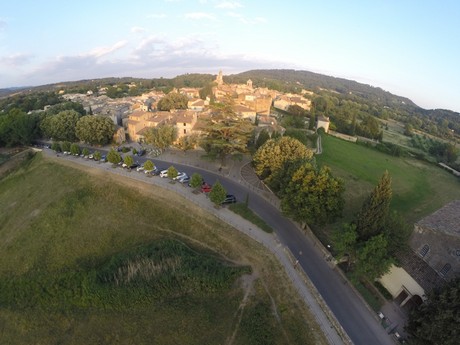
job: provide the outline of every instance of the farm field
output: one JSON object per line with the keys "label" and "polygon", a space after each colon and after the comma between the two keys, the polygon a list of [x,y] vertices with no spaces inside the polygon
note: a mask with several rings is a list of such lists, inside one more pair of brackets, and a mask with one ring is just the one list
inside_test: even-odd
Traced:
{"label": "farm field", "polygon": [[96,169],[83,172],[47,159],[38,154],[14,172],[0,180],[0,252],[0,325],[0,343],[5,344],[132,344],[326,344],[322,334],[286,277],[281,267],[264,248],[175,194],[156,187],[110,175]]}
{"label": "farm field", "polygon": [[322,139],[323,153],[315,157],[319,164],[330,166],[334,174],[344,180],[346,190],[344,195],[346,202],[344,211],[345,221],[350,220],[354,213],[358,211],[363,201],[374,187],[385,170],[389,171],[392,181],[393,196],[391,207],[401,213],[410,224],[419,220],[452,200],[460,198],[460,183],[459,179],[434,165],[410,158],[401,158],[388,155],[369,148],[335,138],[324,134]]}

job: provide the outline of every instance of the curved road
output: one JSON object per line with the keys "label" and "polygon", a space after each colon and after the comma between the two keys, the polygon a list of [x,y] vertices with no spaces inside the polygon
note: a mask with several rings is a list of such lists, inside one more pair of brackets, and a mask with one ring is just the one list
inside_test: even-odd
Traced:
{"label": "curved road", "polygon": [[188,166],[177,163],[171,163],[162,160],[145,157],[139,157],[138,160],[141,164],[150,158],[160,170],[166,169],[172,164],[180,171],[185,171],[190,177],[193,172],[199,172],[208,183],[214,184],[216,180],[220,181],[229,194],[234,194],[238,200],[245,200],[249,195],[249,207],[269,224],[275,231],[281,243],[288,247],[297,258],[301,266],[315,286],[354,344],[363,345],[395,345],[393,341],[376,319],[372,312],[366,307],[360,298],[342,277],[329,265],[320,249],[316,247],[314,242],[301,232],[295,224],[283,216],[279,210],[258,194],[235,181],[215,173],[195,167]]}
{"label": "curved road", "polygon": [[[355,292],[327,262],[324,258],[322,253],[307,236],[301,232],[295,224],[283,216],[280,211],[255,192],[232,180],[214,173],[194,167],[173,163],[178,170],[186,172],[190,177],[193,172],[199,172],[208,183],[212,184],[218,179],[228,192],[235,195],[238,200],[245,200],[249,194],[249,207],[269,224],[275,231],[281,242],[289,248],[292,253],[298,253],[297,258],[301,266],[307,274],[353,342],[360,345],[376,345],[381,344],[394,345],[393,341],[377,321]],[[172,164],[164,161],[153,159],[156,166],[160,169],[166,169]]]}

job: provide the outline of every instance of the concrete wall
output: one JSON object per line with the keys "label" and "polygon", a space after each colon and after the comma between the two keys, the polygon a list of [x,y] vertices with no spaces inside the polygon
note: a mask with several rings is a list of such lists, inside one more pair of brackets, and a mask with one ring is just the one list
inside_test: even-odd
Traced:
{"label": "concrete wall", "polygon": [[403,287],[412,295],[417,295],[424,298],[425,292],[423,288],[406,272],[403,268],[392,265],[390,272],[380,278],[379,280],[384,287],[392,294],[393,298],[395,298],[403,291]]}

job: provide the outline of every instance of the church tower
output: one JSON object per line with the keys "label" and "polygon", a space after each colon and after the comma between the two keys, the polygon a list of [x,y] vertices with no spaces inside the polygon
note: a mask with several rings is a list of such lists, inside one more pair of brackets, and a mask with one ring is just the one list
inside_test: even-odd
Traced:
{"label": "church tower", "polygon": [[223,75],[221,70],[220,69],[218,76],[216,78],[216,80],[215,80],[218,85],[219,86],[223,84]]}

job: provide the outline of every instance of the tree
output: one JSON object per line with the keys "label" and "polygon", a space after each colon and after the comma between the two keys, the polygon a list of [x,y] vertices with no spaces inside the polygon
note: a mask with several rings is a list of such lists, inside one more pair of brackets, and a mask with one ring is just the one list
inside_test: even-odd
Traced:
{"label": "tree", "polygon": [[132,156],[130,155],[126,155],[123,160],[126,165],[129,169],[129,167],[134,164],[134,160]]}
{"label": "tree", "polygon": [[308,115],[308,111],[296,104],[292,105],[290,105],[287,110],[287,112],[295,116],[303,117],[307,117]]}
{"label": "tree", "polygon": [[229,98],[222,103],[217,103],[211,106],[212,113],[210,117],[207,121],[202,130],[205,133],[199,145],[207,152],[208,156],[221,159],[222,164],[225,164],[225,159],[228,155],[246,153],[248,148],[247,146],[252,133],[253,125],[250,121],[237,116],[232,107],[233,101]]}
{"label": "tree", "polygon": [[212,202],[217,206],[222,204],[226,197],[227,193],[225,189],[219,181],[215,181],[217,182],[213,185],[211,192],[209,193],[209,197],[211,201]]}
{"label": "tree", "polygon": [[80,140],[93,145],[95,144],[104,145],[108,143],[112,140],[115,130],[115,126],[113,122],[109,117],[101,116],[94,116],[88,115],[80,118],[76,124],[75,133],[79,140]]}
{"label": "tree", "polygon": [[372,281],[380,277],[389,271],[391,264],[395,261],[389,256],[387,248],[388,244],[385,234],[380,234],[373,237],[359,245],[356,254],[356,262],[354,266],[354,273],[356,278],[365,278]]}
{"label": "tree", "polygon": [[388,244],[388,251],[391,256],[395,257],[397,253],[406,250],[408,246],[409,239],[412,233],[412,229],[400,215],[395,211],[388,215],[384,225],[385,232],[385,236],[387,240]]}
{"label": "tree", "polygon": [[66,152],[70,152],[71,143],[67,141],[65,141],[61,143],[61,145],[62,151]]}
{"label": "tree", "polygon": [[110,163],[115,164],[119,164],[117,163],[121,162],[121,158],[120,154],[116,151],[112,149],[108,152],[107,157],[107,159]]}
{"label": "tree", "polygon": [[95,161],[100,161],[102,157],[101,153],[99,151],[95,151],[93,155]]}
{"label": "tree", "polygon": [[348,263],[347,270],[349,270],[351,265],[356,261],[357,240],[357,236],[356,227],[354,224],[344,224],[343,229],[338,230],[333,233],[334,249],[336,253],[336,259],[340,260],[346,257]]}
{"label": "tree", "polygon": [[192,135],[181,136],[177,142],[176,146],[181,149],[185,152],[185,151],[193,149],[197,146],[198,142],[198,136],[195,134],[190,134]]}
{"label": "tree", "polygon": [[21,145],[29,145],[36,136],[37,138],[38,130],[38,115],[30,115],[16,108],[14,108],[5,115],[0,115],[0,145],[10,146]]}
{"label": "tree", "polygon": [[167,148],[176,140],[177,134],[177,130],[175,126],[167,124],[158,126],[146,129],[144,134],[145,140],[147,143],[152,145],[162,150]]}
{"label": "tree", "polygon": [[294,171],[288,184],[285,188],[281,204],[282,211],[287,215],[291,216],[294,220],[311,224],[317,224],[322,225],[326,223],[331,223],[341,216],[344,203],[343,195],[344,189],[342,181],[333,177],[329,168],[325,167],[319,169],[309,161],[305,161],[300,167]]}
{"label": "tree", "polygon": [[385,171],[377,185],[363,204],[361,209],[355,221],[357,231],[360,240],[366,240],[378,234],[383,233],[389,210],[392,195],[391,184],[391,179],[388,171]]}
{"label": "tree", "polygon": [[57,152],[61,152],[61,145],[57,142],[53,142],[51,146],[51,149],[55,151],[57,154]]}
{"label": "tree", "polygon": [[270,136],[267,130],[264,129],[260,131],[255,144],[255,148],[258,149],[270,139]]}
{"label": "tree", "polygon": [[87,149],[86,147],[82,149],[82,153],[84,156],[88,156],[89,154],[89,152],[88,147]]}
{"label": "tree", "polygon": [[417,345],[452,345],[457,344],[460,337],[460,329],[458,326],[460,322],[460,277],[450,281],[439,289],[432,290],[428,295],[426,301],[417,308],[411,311],[406,329],[411,335],[410,343]]}
{"label": "tree", "polygon": [[165,96],[161,99],[159,101],[157,105],[158,110],[165,111],[169,111],[172,109],[187,109],[188,105],[188,99],[186,95],[183,95],[176,92],[171,92]]}
{"label": "tree", "polygon": [[147,171],[153,171],[155,167],[154,163],[150,160],[147,160],[144,164],[144,170]]}
{"label": "tree", "polygon": [[56,140],[76,141],[77,138],[75,133],[76,129],[76,125],[81,115],[77,111],[73,110],[66,110],[54,115],[47,116],[41,120],[40,127],[46,137],[55,139]]}
{"label": "tree", "polygon": [[178,172],[176,168],[174,166],[170,166],[167,170],[167,174],[168,178],[173,179],[177,177],[178,176]]}
{"label": "tree", "polygon": [[289,137],[282,137],[278,139],[271,139],[269,140],[257,150],[253,157],[253,163],[256,174],[263,180],[269,182],[273,174],[283,167],[286,161],[305,160],[311,159],[313,156],[313,152],[307,148],[299,140]]}
{"label": "tree", "polygon": [[193,173],[190,180],[190,186],[193,188],[200,188],[203,183],[203,177],[198,173]]}
{"label": "tree", "polygon": [[79,155],[80,153],[80,146],[79,148],[78,144],[74,143],[70,145],[70,151],[72,155]]}

